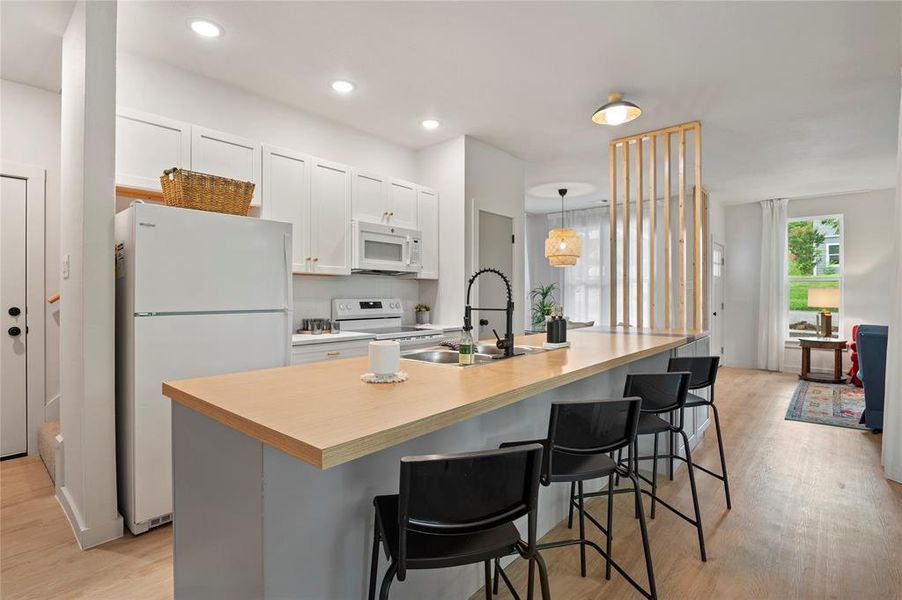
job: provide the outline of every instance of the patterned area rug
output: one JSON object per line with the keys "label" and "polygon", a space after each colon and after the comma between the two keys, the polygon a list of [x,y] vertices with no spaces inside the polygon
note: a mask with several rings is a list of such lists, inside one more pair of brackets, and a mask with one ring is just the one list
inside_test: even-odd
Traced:
{"label": "patterned area rug", "polygon": [[786,419],[856,429],[866,429],[864,425],[858,423],[865,406],[864,390],[848,384],[833,384],[812,382],[800,380],[786,413]]}

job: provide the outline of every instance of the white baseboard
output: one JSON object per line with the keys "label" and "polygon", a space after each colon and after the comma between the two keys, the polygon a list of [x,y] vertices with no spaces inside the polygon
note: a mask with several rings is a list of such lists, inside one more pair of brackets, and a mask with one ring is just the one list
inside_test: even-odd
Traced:
{"label": "white baseboard", "polygon": [[89,528],[85,526],[76,505],[69,492],[67,487],[64,485],[57,488],[56,498],[64,511],[72,529],[80,549],[85,550],[123,536],[123,518],[117,513],[115,518]]}

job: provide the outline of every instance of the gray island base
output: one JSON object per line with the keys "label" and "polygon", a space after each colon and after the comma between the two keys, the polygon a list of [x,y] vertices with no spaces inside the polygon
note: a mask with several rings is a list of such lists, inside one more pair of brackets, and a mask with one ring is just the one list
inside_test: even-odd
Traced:
{"label": "gray island base", "polygon": [[[702,336],[679,347],[581,379],[360,458],[322,470],[173,401],[172,408],[174,483],[174,589],[177,600],[246,600],[250,599],[349,600],[367,597],[373,525],[373,496],[397,493],[401,456],[495,448],[504,441],[545,437],[550,404],[557,400],[620,398],[626,373],[664,371],[670,356],[707,355],[708,339]],[[410,571],[406,581],[393,583],[390,597],[402,600],[464,600],[482,586],[482,565],[473,565],[454,569]],[[540,489],[539,532],[541,536],[566,517],[569,486],[556,485]],[[708,424],[708,414],[704,408],[687,410],[686,427],[692,446],[699,443]],[[383,556],[380,562],[380,579],[388,565]],[[660,464],[662,474],[668,465]]]}

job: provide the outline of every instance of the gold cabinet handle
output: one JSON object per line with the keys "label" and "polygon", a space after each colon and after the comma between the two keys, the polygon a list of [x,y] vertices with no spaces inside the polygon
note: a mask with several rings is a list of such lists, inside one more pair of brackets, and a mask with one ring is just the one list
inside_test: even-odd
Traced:
{"label": "gold cabinet handle", "polygon": [[394,214],[393,210],[392,212],[387,213],[389,214],[389,216],[393,216]]}
{"label": "gold cabinet handle", "polygon": [[306,258],[305,256],[305,261],[310,261],[312,257],[311,256],[307,256]]}
{"label": "gold cabinet handle", "polygon": [[312,260],[315,262],[319,261],[318,260],[318,257],[314,257]]}
{"label": "gold cabinet handle", "polygon": [[325,354],[328,356],[338,356],[342,353],[339,351],[329,351]]}

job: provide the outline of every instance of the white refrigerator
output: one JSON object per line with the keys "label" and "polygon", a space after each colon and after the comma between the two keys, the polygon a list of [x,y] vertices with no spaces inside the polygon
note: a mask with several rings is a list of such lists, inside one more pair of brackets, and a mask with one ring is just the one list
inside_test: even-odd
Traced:
{"label": "white refrigerator", "polygon": [[292,321],[291,224],[148,204],[137,203],[116,216],[116,319],[117,459],[119,507],[130,530],[136,534],[172,520],[171,401],[161,394],[162,381],[289,365]]}

